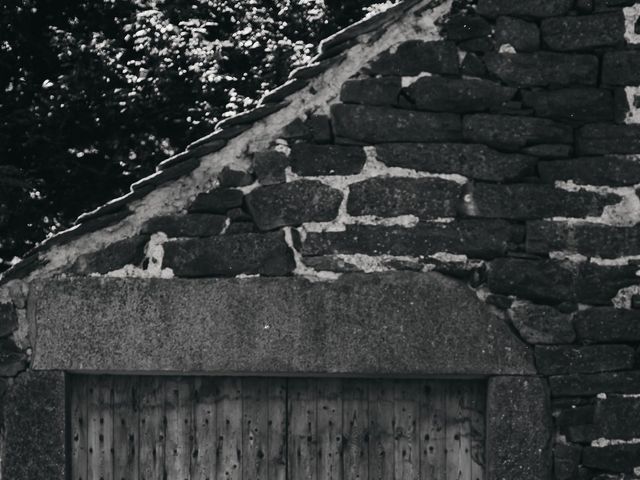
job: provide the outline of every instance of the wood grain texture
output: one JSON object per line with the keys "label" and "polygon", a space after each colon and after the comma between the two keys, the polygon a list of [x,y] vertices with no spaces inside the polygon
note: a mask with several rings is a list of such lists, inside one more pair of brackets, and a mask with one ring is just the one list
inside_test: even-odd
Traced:
{"label": "wood grain texture", "polygon": [[112,378],[105,376],[91,377],[87,385],[88,413],[88,458],[87,462],[88,466],[87,476],[88,480],[113,480],[113,403]]}
{"label": "wood grain texture", "polygon": [[138,441],[139,430],[138,377],[126,377],[113,382],[113,421],[114,457],[114,480],[138,480],[139,476]]}
{"label": "wood grain texture", "polygon": [[240,378],[224,377],[219,380],[219,394],[216,404],[216,412],[218,440],[216,467],[216,479],[240,480],[242,476],[242,385]]}
{"label": "wood grain texture", "polygon": [[322,480],[342,480],[343,474],[342,450],[343,446],[342,401],[342,381],[338,379],[328,379],[317,382],[317,436],[318,440],[317,451],[318,470],[317,479]]}
{"label": "wood grain texture", "polygon": [[268,416],[269,412],[268,403],[268,380],[263,378],[244,378],[242,384],[242,480],[268,480],[268,475]]}
{"label": "wood grain texture", "polygon": [[369,446],[369,479],[374,480],[386,480],[395,476],[395,448],[394,433],[395,429],[394,406],[394,382],[390,380],[371,381],[369,388],[370,439]]}
{"label": "wood grain texture", "polygon": [[193,415],[194,427],[194,439],[191,470],[191,480],[214,480],[216,473],[217,428],[216,411],[216,398],[220,395],[216,378],[197,377],[194,381],[193,393],[194,397]]}
{"label": "wood grain texture", "polygon": [[87,382],[85,377],[72,377],[71,381],[72,383],[70,401],[71,406],[70,410],[71,414],[70,424],[71,446],[71,480],[87,480],[87,459],[88,461],[87,438],[88,431],[87,424]]}
{"label": "wood grain texture", "polygon": [[269,419],[267,424],[268,452],[268,476],[269,480],[286,480],[288,459],[287,430],[287,397],[288,383],[286,379],[280,378],[270,380],[268,388],[268,415]]}
{"label": "wood grain texture", "polygon": [[317,435],[317,379],[299,379],[289,379],[288,404],[288,472],[287,479],[310,480],[317,478],[317,446],[318,442]]}
{"label": "wood grain texture", "polygon": [[446,426],[445,422],[446,412],[446,383],[441,381],[425,382],[420,397],[420,415],[419,430],[421,461],[421,472],[424,478],[431,480],[443,480],[447,479],[446,470]]}
{"label": "wood grain texture", "polygon": [[166,426],[164,388],[163,378],[155,377],[141,377],[138,388],[140,409],[139,416],[139,437],[140,441],[139,448],[139,464],[140,480],[164,480],[165,450],[165,432]]}
{"label": "wood grain texture", "polygon": [[369,473],[369,382],[365,380],[350,380],[343,380],[342,402],[343,418],[342,424],[343,428],[343,478],[347,480],[368,480]]}

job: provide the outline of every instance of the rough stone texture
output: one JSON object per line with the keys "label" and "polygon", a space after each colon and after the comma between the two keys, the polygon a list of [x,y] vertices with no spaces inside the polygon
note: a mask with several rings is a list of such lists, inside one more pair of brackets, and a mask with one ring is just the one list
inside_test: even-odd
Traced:
{"label": "rough stone texture", "polygon": [[496,22],[495,31],[495,38],[497,45],[511,45],[518,52],[532,52],[538,50],[540,45],[540,32],[538,27],[535,23],[512,17],[499,17]]}
{"label": "rough stone texture", "polygon": [[577,445],[565,444],[557,444],[554,448],[554,474],[556,480],[570,480],[576,478],[578,474],[578,469],[580,462],[582,451],[582,447]]}
{"label": "rough stone texture", "polygon": [[84,278],[39,281],[31,287],[28,312],[36,330],[33,366],[38,370],[48,368],[124,371],[184,371],[208,373],[251,373],[292,374],[341,373],[419,375],[442,374],[529,374],[534,372],[530,350],[513,335],[504,321],[493,315],[466,285],[435,273],[400,272],[383,274],[345,274],[336,282],[310,282],[301,278],[190,280]]}
{"label": "rough stone texture", "polygon": [[0,303],[0,337],[4,337],[9,335],[18,328],[18,320],[16,311],[15,306],[11,303]]}
{"label": "rough stone texture", "polygon": [[523,339],[530,344],[553,344],[572,343],[575,339],[576,335],[572,325],[571,316],[560,312],[556,309],[550,306],[525,303],[521,303],[513,306],[510,312],[510,317],[514,325]]}
{"label": "rough stone texture", "polygon": [[350,215],[371,215],[387,217],[412,214],[424,219],[454,216],[458,199],[461,191],[461,186],[454,182],[436,178],[375,177],[351,185],[347,205],[347,210]]}
{"label": "rough stone texture", "polygon": [[625,342],[640,342],[640,311],[627,310],[608,307],[602,307],[600,308],[593,308],[577,312],[575,316],[575,326],[578,337],[581,341],[600,343]]}
{"label": "rough stone texture", "polygon": [[636,85],[640,84],[640,70],[638,67],[640,60],[640,51],[634,50],[625,50],[621,51],[613,51],[607,52],[603,55],[602,66],[602,84],[615,86]]}
{"label": "rough stone texture", "polygon": [[529,0],[525,2],[510,0],[479,0],[477,7],[477,13],[481,15],[493,18],[503,15],[508,15],[535,18],[542,18],[562,15],[568,12],[573,4],[573,0]]}
{"label": "rough stone texture", "polygon": [[552,429],[548,390],[544,380],[537,377],[515,377],[491,377],[488,382],[487,401],[486,473],[487,478],[499,480],[514,479],[550,479],[552,465],[552,459],[550,446]]}
{"label": "rough stone texture", "polygon": [[586,157],[562,160],[539,162],[538,167],[541,178],[546,181],[553,182],[560,180],[565,181],[571,180],[576,183],[594,185],[624,186],[640,184],[640,161],[631,157],[627,158],[620,156],[603,156],[601,157]]}
{"label": "rough stone texture", "polygon": [[392,142],[437,142],[456,141],[461,139],[461,120],[459,115],[451,113],[438,113],[409,111],[383,107],[374,107],[354,105],[333,104],[331,110],[334,132],[337,138],[346,139],[357,142],[371,143]]}
{"label": "rough stone texture", "polygon": [[527,184],[523,183],[506,185],[483,183],[479,182],[468,188],[468,192],[461,205],[461,211],[466,215],[476,217],[517,219],[521,220],[556,216],[571,217],[599,216],[606,205],[613,204],[620,200],[619,196],[608,194],[602,195],[592,192],[583,191],[571,192],[553,187],[545,184]]}
{"label": "rough stone texture", "polygon": [[0,476],[4,479],[18,480],[55,479],[66,479],[65,432],[65,386],[64,373],[56,371],[38,372],[30,371],[19,376],[2,401],[3,409],[2,413],[5,439],[11,439],[3,443],[2,471]]}
{"label": "rough stone texture", "polygon": [[508,53],[488,53],[484,58],[488,71],[509,85],[525,87],[546,86],[595,85],[597,81],[599,65],[598,58],[593,55],[573,55],[550,52],[512,54]]}
{"label": "rough stone texture", "polygon": [[417,75],[422,72],[427,72],[439,74],[457,74],[459,69],[457,48],[454,43],[438,41],[427,42],[415,40],[405,42],[399,45],[392,54],[390,51],[383,53],[373,60],[367,68],[372,74],[381,75],[389,75],[410,76]]}
{"label": "rough stone texture", "polygon": [[189,208],[189,213],[206,213],[225,214],[228,210],[242,206],[244,195],[241,190],[233,189],[218,189],[207,193],[199,194]]}
{"label": "rough stone texture", "polygon": [[284,154],[279,151],[271,151],[259,152],[255,154],[252,160],[253,171],[261,185],[270,185],[282,183],[286,182],[286,176],[285,171],[289,164],[289,158]]}
{"label": "rough stone texture", "polygon": [[366,156],[364,151],[361,147],[357,147],[330,145],[317,145],[300,143],[291,146],[290,160],[293,172],[300,175],[310,176],[329,175],[348,175],[360,173],[366,160]]}
{"label": "rough stone texture", "polygon": [[264,231],[271,230],[282,226],[297,225],[306,222],[325,222],[336,218],[342,198],[342,193],[316,180],[300,180],[294,182],[257,188],[247,195],[246,200],[247,207],[257,226]]}
{"label": "rough stone texture", "polygon": [[552,143],[569,144],[573,143],[573,133],[571,127],[550,120],[525,117],[518,117],[503,115],[477,114],[465,116],[463,120],[463,135],[466,140],[485,144],[502,150],[517,150],[527,145]]}
{"label": "rough stone texture", "polygon": [[352,103],[369,105],[388,106],[394,106],[398,104],[399,98],[402,88],[401,77],[380,77],[378,78],[369,78],[353,80],[349,80],[342,85],[340,98],[343,103]]}
{"label": "rough stone texture", "polygon": [[26,354],[16,345],[12,339],[8,338],[2,338],[0,341],[0,377],[12,377],[25,370],[28,363]]}
{"label": "rough stone texture", "polygon": [[461,64],[461,74],[468,76],[482,77],[486,75],[487,70],[483,62],[477,54],[471,53],[467,53]]}
{"label": "rough stone texture", "polygon": [[203,237],[217,235],[221,233],[226,223],[227,217],[223,215],[207,214],[183,214],[169,215],[157,217],[151,219],[142,226],[142,233],[150,233],[163,232],[169,237]]}
{"label": "rough stone texture", "polygon": [[553,50],[563,51],[582,50],[599,47],[614,46],[624,44],[625,24],[624,14],[620,11],[595,15],[573,16],[550,18],[542,21],[541,25],[542,41]]}
{"label": "rough stone texture", "polygon": [[633,473],[634,468],[638,466],[638,459],[640,459],[640,444],[624,444],[622,445],[613,445],[602,447],[586,447],[583,453],[583,465],[593,468],[615,472],[626,473]]}
{"label": "rough stone texture", "polygon": [[581,374],[554,376],[550,378],[551,391],[554,396],[593,396],[603,392],[608,393],[640,394],[640,371],[625,371],[623,372],[611,372],[585,375]]}
{"label": "rough stone texture", "polygon": [[636,397],[632,397],[614,396],[610,395],[603,399],[599,399],[595,410],[594,421],[598,437],[605,438],[612,438],[628,440],[640,437],[640,398]]}
{"label": "rough stone texture", "polygon": [[225,188],[229,188],[246,186],[252,184],[254,180],[252,175],[246,172],[232,169],[228,167],[224,167],[220,173],[218,179],[220,183],[220,187]]}
{"label": "rough stone texture", "polygon": [[483,17],[475,15],[455,15],[448,19],[445,28],[445,34],[447,39],[453,41],[461,41],[486,36],[492,34],[492,27]]}
{"label": "rough stone texture", "polygon": [[345,232],[307,233],[302,249],[303,255],[354,254],[412,256],[417,257],[443,252],[463,254],[473,258],[492,258],[503,254],[522,238],[522,229],[500,220],[492,221],[463,220],[449,223],[438,223],[420,222],[414,228],[369,226],[348,226]]}
{"label": "rough stone texture", "polygon": [[171,268],[178,277],[234,276],[241,274],[258,274],[270,276],[290,274],[294,270],[295,264],[291,250],[286,243],[282,232],[254,234],[252,233],[196,239],[177,240],[164,243],[164,256],[163,267]]}
{"label": "rough stone texture", "polygon": [[614,115],[613,93],[609,90],[592,88],[569,88],[560,90],[524,92],[523,101],[525,105],[533,108],[537,116],[579,123],[613,121]]}
{"label": "rough stone texture", "polygon": [[457,79],[438,76],[426,76],[418,79],[409,86],[403,90],[403,96],[400,100],[400,105],[415,109],[440,112],[457,112],[461,113],[486,111],[492,108],[498,108],[513,98],[517,89],[503,86],[490,80],[469,78]]}
{"label": "rough stone texture", "polygon": [[459,174],[472,179],[501,182],[517,180],[525,177],[534,175],[537,160],[533,156],[500,152],[480,144],[420,143],[393,143],[376,146],[376,156],[378,160],[391,167],[399,167],[434,173],[453,174]]}
{"label": "rough stone texture", "polygon": [[302,259],[305,266],[312,268],[318,271],[329,271],[343,273],[363,272],[361,268],[354,264],[338,257],[329,255],[329,256],[306,257]]}
{"label": "rough stone texture", "polygon": [[617,258],[621,256],[635,255],[640,253],[640,226],[620,227],[591,223],[574,224],[563,222],[541,221],[527,222],[526,250],[531,253],[543,255],[555,251],[564,251],[570,253],[576,253],[591,257],[612,258]]}
{"label": "rough stone texture", "polygon": [[535,350],[536,364],[538,371],[544,375],[553,375],[577,373],[594,373],[618,370],[625,370],[633,368],[635,359],[635,352],[632,347],[625,345],[594,345],[590,346],[536,346]]}
{"label": "rough stone texture", "polygon": [[640,125],[616,125],[599,123],[585,126],[579,129],[576,135],[577,151],[578,155],[599,155],[622,154],[636,154],[640,153]]}
{"label": "rough stone texture", "polygon": [[522,151],[527,154],[537,156],[543,158],[551,158],[549,159],[568,157],[572,154],[573,150],[572,146],[559,144],[545,144],[541,145],[537,145],[525,148]]}
{"label": "rough stone texture", "polygon": [[129,264],[138,265],[142,262],[144,255],[144,249],[149,237],[145,235],[139,235],[116,242],[108,246],[101,250],[80,256],[76,259],[71,268],[72,272],[78,274],[88,274],[93,273],[102,274],[119,269]]}

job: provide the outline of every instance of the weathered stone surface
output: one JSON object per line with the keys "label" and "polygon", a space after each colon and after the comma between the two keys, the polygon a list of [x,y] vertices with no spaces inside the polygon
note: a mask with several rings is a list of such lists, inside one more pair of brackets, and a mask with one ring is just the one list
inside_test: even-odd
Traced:
{"label": "weathered stone surface", "polygon": [[383,106],[397,106],[402,87],[401,77],[380,77],[378,78],[369,78],[349,80],[342,85],[340,97],[341,101],[345,103],[350,103]]}
{"label": "weathered stone surface", "polygon": [[27,356],[14,342],[14,341],[8,338],[2,338],[0,341],[0,377],[12,377],[25,370],[27,366]]}
{"label": "weathered stone surface", "polygon": [[322,114],[312,114],[305,120],[305,125],[308,129],[311,135],[311,139],[316,143],[321,144],[329,143],[333,140],[329,116]]}
{"label": "weathered stone surface", "polygon": [[341,192],[315,180],[300,180],[294,182],[257,188],[246,196],[246,205],[256,224],[262,231],[271,230],[282,226],[299,225],[305,222],[324,222],[332,220],[336,217],[343,196]]}
{"label": "weathered stone surface", "polygon": [[517,117],[504,115],[477,114],[463,116],[463,135],[466,140],[485,144],[491,147],[507,150],[517,150],[528,145],[552,143],[569,144],[573,143],[573,132],[571,127],[550,120],[525,117]]}
{"label": "weathered stone surface", "polygon": [[577,312],[575,316],[575,325],[576,331],[580,340],[588,342],[604,343],[621,342],[636,342],[640,341],[640,312],[631,310],[606,307],[592,308]]}
{"label": "weathered stone surface", "polygon": [[608,371],[632,369],[634,365],[635,355],[633,348],[627,345],[593,345],[589,346],[535,346],[536,365],[539,372],[545,375],[553,375],[577,373],[595,373]]}
{"label": "weathered stone surface", "polygon": [[598,438],[632,439],[640,437],[640,398],[636,397],[632,397],[614,396],[610,395],[603,399],[599,399],[596,406],[594,417],[594,421],[597,431]]}
{"label": "weathered stone surface", "polygon": [[593,185],[628,186],[640,183],[640,161],[632,157],[614,156],[608,156],[586,157],[546,162],[539,162],[538,167],[541,178],[549,182],[572,180],[576,183]]}
{"label": "weathered stone surface", "polygon": [[527,155],[500,152],[481,144],[427,143],[390,143],[376,146],[376,156],[378,160],[391,167],[400,167],[433,173],[458,174],[472,179],[501,182],[507,180],[511,181],[534,175],[537,161],[535,157]]}
{"label": "weathered stone surface", "polygon": [[635,4],[637,2],[634,0],[593,0],[593,10],[596,12],[602,12],[616,10],[620,8],[630,6]]}
{"label": "weathered stone surface", "polygon": [[572,217],[599,216],[606,205],[616,203],[621,199],[616,195],[609,194],[601,195],[594,192],[580,191],[572,192],[544,184],[531,184],[527,183],[513,184],[492,184],[479,182],[467,188],[468,192],[461,204],[460,209],[465,215],[475,217],[517,219],[521,220],[560,216],[565,217]]}
{"label": "weathered stone surface", "polygon": [[576,298],[579,302],[592,305],[611,305],[611,301],[617,294],[620,289],[637,284],[637,275],[634,282],[633,278],[638,267],[634,265],[608,266],[602,266],[591,263],[587,263],[580,266],[580,273],[576,281]]}
{"label": "weathered stone surface", "polygon": [[640,393],[640,371],[626,371],[622,372],[611,372],[595,374],[579,374],[555,376],[550,378],[551,391],[554,396],[593,396],[599,393],[615,393],[636,394]]}
{"label": "weathered stone surface", "polygon": [[534,373],[530,349],[515,337],[503,320],[493,315],[465,284],[434,273],[399,272],[383,274],[345,274],[335,282],[311,282],[301,278],[276,278],[181,280],[92,278],[42,281],[33,285],[30,292],[29,314],[36,327],[34,341],[34,367],[40,369],[49,368],[124,371],[182,371],[210,373],[353,374],[399,375],[462,374],[493,375]]}
{"label": "weathered stone surface", "polygon": [[551,18],[542,21],[541,26],[542,40],[551,50],[565,51],[582,50],[600,47],[613,46],[624,44],[625,24],[624,13],[620,10],[615,12],[593,15],[571,16]]}
{"label": "weathered stone surface", "polygon": [[551,443],[552,428],[548,389],[544,380],[537,377],[519,377],[498,377],[490,378],[488,383],[487,400],[486,474],[489,479],[550,479],[552,466]]}
{"label": "weathered stone surface", "polygon": [[290,160],[293,172],[302,175],[310,176],[327,175],[348,175],[360,173],[366,160],[366,156],[363,148],[358,147],[331,145],[319,145],[299,143],[291,146]]}
{"label": "weathered stone surface", "polygon": [[482,77],[486,75],[487,71],[486,67],[482,61],[477,54],[472,53],[468,53],[463,60],[461,66],[461,74],[463,75],[477,77]]}
{"label": "weathered stone surface", "polygon": [[531,253],[538,254],[546,254],[553,251],[564,251],[570,253],[578,253],[589,257],[616,258],[624,256],[640,254],[640,226],[618,227],[600,224],[590,223],[573,224],[564,222],[540,221],[527,222],[527,231],[526,250]]}
{"label": "weathered stone surface", "polygon": [[535,23],[516,18],[503,16],[497,19],[495,29],[495,38],[497,45],[511,45],[518,52],[532,52],[538,50],[540,46],[540,32],[538,27]]}
{"label": "weathered stone surface", "polygon": [[524,104],[534,109],[537,116],[579,123],[602,122],[613,121],[614,113],[613,93],[609,90],[592,88],[568,88],[560,90],[524,92],[523,97]]}
{"label": "weathered stone surface", "polygon": [[223,214],[233,208],[240,207],[243,201],[244,195],[241,190],[233,189],[217,189],[210,192],[199,194],[189,208],[189,212],[194,213],[208,213]]}
{"label": "weathered stone surface", "polygon": [[253,170],[260,184],[265,185],[272,185],[286,182],[286,176],[285,171],[289,164],[289,159],[284,153],[273,150],[255,153],[252,162]]}
{"label": "weathered stone surface", "polygon": [[229,188],[246,186],[252,184],[254,181],[253,177],[250,173],[242,171],[232,169],[228,167],[224,167],[220,173],[218,179],[220,183],[220,187],[225,188]]}
{"label": "weathered stone surface", "polygon": [[459,115],[451,113],[442,113],[420,112],[381,107],[340,104],[333,104],[331,108],[332,124],[336,137],[364,143],[405,142],[437,142],[456,141],[461,139],[461,120]]}
{"label": "weathered stone surface", "polygon": [[336,256],[326,255],[328,256],[307,257],[303,259],[304,265],[317,271],[329,271],[343,273],[363,272],[361,271],[363,270],[356,265]]}
{"label": "weathered stone surface", "polygon": [[457,112],[461,113],[486,111],[492,108],[498,108],[513,98],[518,89],[503,86],[498,83],[489,80],[470,78],[457,79],[438,76],[426,76],[418,79],[409,86],[403,90],[403,95],[400,101],[400,105],[415,109],[440,112]]}
{"label": "weathered stone surface", "polygon": [[29,371],[19,376],[9,390],[2,402],[3,431],[5,440],[3,447],[2,469],[1,473],[2,479],[21,480],[50,479],[67,479],[65,447],[66,440],[65,405],[65,386],[64,373],[56,371],[38,372]]}
{"label": "weathered stone surface", "polygon": [[422,72],[427,72],[439,74],[458,74],[459,62],[456,46],[453,42],[433,41],[429,42],[413,40],[400,44],[394,52],[387,51],[378,56],[367,68],[371,73],[379,75],[389,75],[410,76],[417,75]]}
{"label": "weathered stone surface", "polygon": [[568,12],[573,4],[573,0],[529,0],[524,2],[509,0],[479,0],[477,7],[477,13],[481,15],[493,18],[503,15],[532,18],[542,18],[562,15]]}
{"label": "weathered stone surface", "polygon": [[476,15],[455,15],[448,19],[445,28],[445,34],[447,39],[453,41],[461,41],[490,35],[492,31],[491,25],[483,17]]}
{"label": "weathered stone surface", "polygon": [[531,155],[537,156],[543,158],[562,158],[571,156],[573,150],[572,146],[568,145],[556,144],[543,144],[541,145],[537,145],[525,148],[521,152]]}
{"label": "weathered stone surface", "polygon": [[169,237],[204,237],[216,235],[221,233],[226,223],[227,217],[223,215],[201,213],[193,213],[191,214],[181,214],[169,215],[152,218],[143,225],[142,230],[143,233],[150,233],[163,232]]}
{"label": "weathered stone surface", "polygon": [[544,86],[595,85],[597,81],[599,64],[598,59],[595,55],[574,55],[549,52],[538,52],[534,53],[488,53],[484,58],[488,71],[507,84],[524,87]]}
{"label": "weathered stone surface", "polygon": [[618,125],[599,123],[587,125],[579,129],[576,135],[577,151],[578,155],[599,155],[622,154],[636,154],[640,153],[640,125]]}
{"label": "weathered stone surface", "polygon": [[333,254],[356,254],[409,256],[420,257],[441,252],[464,254],[473,258],[491,258],[505,254],[508,249],[522,239],[522,229],[503,221],[491,221],[463,220],[449,223],[439,223],[420,222],[414,228],[370,226],[348,226],[345,232],[336,232],[308,233],[302,247],[302,253],[309,256]]}
{"label": "weathered stone surface", "polygon": [[144,255],[144,249],[149,237],[145,235],[138,235],[133,237],[112,243],[101,250],[79,256],[71,267],[71,271],[78,274],[88,274],[93,273],[104,274],[111,271],[117,270],[129,264],[134,265],[138,265],[142,262]]}
{"label": "weathered stone surface", "polygon": [[461,185],[454,182],[437,178],[376,177],[350,185],[350,192],[347,204],[347,212],[352,215],[373,215],[387,217],[412,214],[424,219],[455,216],[456,204],[461,192]]}
{"label": "weathered stone surface", "polygon": [[611,445],[603,447],[588,447],[584,449],[583,456],[583,465],[591,468],[595,468],[612,472],[629,473],[634,473],[634,468],[638,466],[638,460],[640,457],[640,444],[623,444],[621,445]]}
{"label": "weathered stone surface", "polygon": [[510,311],[510,317],[515,327],[518,331],[520,335],[527,343],[534,344],[553,344],[572,343],[575,339],[575,332],[572,325],[571,316],[560,312],[553,307],[520,302],[513,305]]}
{"label": "weathered stone surface", "polygon": [[574,444],[557,444],[554,448],[554,474],[556,480],[571,480],[575,478],[578,473],[578,469],[580,462],[582,451],[582,447]]}
{"label": "weathered stone surface", "polygon": [[602,83],[608,85],[617,86],[636,85],[640,84],[640,51],[636,50],[620,50],[618,51],[611,51],[604,54],[602,62]]}
{"label": "weathered stone surface", "polygon": [[292,252],[286,243],[282,232],[228,235],[203,239],[191,239],[170,241],[164,244],[164,254],[163,267],[171,268],[178,277],[234,276],[241,274],[258,274],[270,276],[286,275],[292,272],[295,266]]}
{"label": "weathered stone surface", "polygon": [[11,303],[0,303],[0,337],[4,337],[9,335],[18,328],[18,320],[16,311],[15,306]]}

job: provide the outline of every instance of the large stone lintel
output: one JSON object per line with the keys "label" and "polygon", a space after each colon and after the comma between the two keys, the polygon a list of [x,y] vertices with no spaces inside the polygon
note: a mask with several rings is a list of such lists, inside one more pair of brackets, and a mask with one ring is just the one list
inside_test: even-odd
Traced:
{"label": "large stone lintel", "polygon": [[347,274],[333,282],[313,282],[300,278],[268,278],[183,280],[92,278],[42,280],[34,284],[29,298],[28,311],[33,328],[34,368],[47,370],[133,372],[181,372],[219,374],[250,374],[438,375],[464,375],[473,376],[533,374],[535,370],[530,349],[514,336],[504,321],[493,314],[465,284],[434,273],[397,272],[382,274]]}

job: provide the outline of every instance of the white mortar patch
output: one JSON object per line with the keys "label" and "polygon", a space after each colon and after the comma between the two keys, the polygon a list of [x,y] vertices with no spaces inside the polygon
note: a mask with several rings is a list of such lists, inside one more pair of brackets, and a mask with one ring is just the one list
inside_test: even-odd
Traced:
{"label": "white mortar patch", "polygon": [[628,109],[624,120],[626,124],[640,124],[640,108],[636,106],[636,98],[640,96],[640,87],[634,86],[628,86],[624,88]]}
{"label": "white mortar patch", "polygon": [[635,33],[635,28],[636,24],[640,18],[640,4],[636,3],[635,5],[629,7],[623,8],[623,13],[625,20],[625,34],[624,36],[627,43],[632,44],[636,44],[640,43],[640,34]]}

